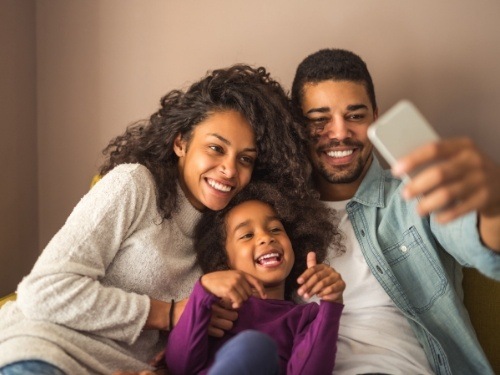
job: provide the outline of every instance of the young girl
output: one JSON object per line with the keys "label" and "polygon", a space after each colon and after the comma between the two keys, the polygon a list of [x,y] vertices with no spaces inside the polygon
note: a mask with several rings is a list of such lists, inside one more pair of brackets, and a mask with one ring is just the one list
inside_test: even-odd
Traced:
{"label": "young girl", "polygon": [[[315,264],[323,260],[329,244],[339,245],[340,237],[331,212],[315,199],[294,200],[275,187],[264,183],[252,183],[223,210],[206,214],[197,226],[195,245],[201,267],[206,274],[197,282],[180,320],[170,334],[166,350],[166,365],[172,374],[278,374],[331,374],[334,364],[340,315],[343,308],[342,295],[345,285],[339,274],[325,264]],[[231,329],[221,338],[208,337],[207,330],[211,317],[211,305],[220,300],[238,310],[238,318]],[[316,294],[322,299],[321,304],[296,304],[292,300],[295,291],[305,299]],[[273,361],[273,344],[249,330],[255,330],[268,335],[276,342],[279,358]],[[307,252],[311,249],[316,249],[316,255]]]}
{"label": "young girl", "polygon": [[237,65],[227,69],[215,70],[184,91],[173,90],[161,99],[161,108],[146,121],[132,126],[122,135],[113,140],[105,150],[107,158],[100,171],[104,176],[77,205],[63,226],[46,247],[31,272],[19,285],[17,301],[4,306],[0,312],[0,373],[46,374],[109,374],[116,370],[137,371],[154,368],[147,364],[165,346],[170,314],[176,322],[181,313],[193,284],[201,276],[193,246],[193,229],[204,211],[222,209],[252,179],[267,180],[280,187],[291,186],[298,197],[308,194],[305,157],[301,148],[299,127],[292,121],[285,92],[263,69]]}

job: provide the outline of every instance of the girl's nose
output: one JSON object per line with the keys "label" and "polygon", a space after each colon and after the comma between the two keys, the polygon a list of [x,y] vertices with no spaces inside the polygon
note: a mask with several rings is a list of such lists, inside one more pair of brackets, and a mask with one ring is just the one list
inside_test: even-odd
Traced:
{"label": "girl's nose", "polygon": [[264,245],[270,243],[272,243],[276,240],[274,238],[267,233],[266,232],[262,232],[257,238],[259,239],[257,240],[259,245]]}

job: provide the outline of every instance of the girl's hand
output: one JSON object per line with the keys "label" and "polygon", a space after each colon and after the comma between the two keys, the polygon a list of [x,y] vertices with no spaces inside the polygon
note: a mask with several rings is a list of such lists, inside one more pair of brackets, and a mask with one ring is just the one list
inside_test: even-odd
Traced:
{"label": "girl's hand", "polygon": [[342,280],[341,275],[332,268],[324,264],[316,264],[316,256],[314,252],[309,252],[307,256],[307,263],[308,269],[298,278],[297,283],[302,286],[298,290],[298,295],[304,298],[309,299],[311,296],[316,295],[324,301],[337,302],[342,303],[342,295],[345,288],[345,282]]}
{"label": "girl's hand", "polygon": [[226,271],[219,271],[206,274],[201,277],[201,285],[208,291],[221,299],[229,301],[233,309],[237,309],[241,307],[242,303],[248,299],[256,291],[262,299],[266,298],[264,287],[261,281],[250,275],[241,271],[230,270]]}

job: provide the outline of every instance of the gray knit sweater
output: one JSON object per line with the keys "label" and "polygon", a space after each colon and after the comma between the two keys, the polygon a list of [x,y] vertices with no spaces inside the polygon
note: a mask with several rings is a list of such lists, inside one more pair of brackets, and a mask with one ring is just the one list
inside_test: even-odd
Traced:
{"label": "gray knit sweater", "polygon": [[0,366],[24,359],[41,359],[59,367],[68,374],[108,374],[117,369],[135,371],[151,368],[146,363],[165,346],[165,334],[155,330],[142,330],[150,308],[149,297],[166,301],[187,297],[201,272],[195,261],[193,246],[193,230],[201,214],[193,208],[179,188],[179,209],[170,220],[162,220],[156,207],[156,191],[153,178],[148,169],[138,164],[124,164],[116,167],[85,195],[75,208],[64,225],[46,247],[31,272],[18,286],[18,300],[7,304],[0,311]]}

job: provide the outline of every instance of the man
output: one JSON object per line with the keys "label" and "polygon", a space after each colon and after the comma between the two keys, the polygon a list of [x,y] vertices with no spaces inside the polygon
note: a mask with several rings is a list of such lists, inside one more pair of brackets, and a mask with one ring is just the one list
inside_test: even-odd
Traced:
{"label": "man", "polygon": [[500,168],[484,155],[467,139],[445,140],[413,151],[393,168],[394,175],[401,176],[432,160],[441,160],[419,173],[405,187],[400,179],[381,169],[367,135],[367,128],[378,116],[374,87],[366,66],[360,57],[348,51],[334,49],[319,51],[307,57],[298,67],[292,88],[292,103],[300,119],[305,122],[310,136],[309,154],[314,170],[314,182],[324,203],[338,210],[341,217],[341,227],[346,237],[346,254],[331,251],[330,263],[343,277],[347,285],[344,295],[345,308],[341,323],[335,374],[385,373],[430,374],[489,374],[493,373],[480,347],[461,300],[461,271],[457,263],[475,267],[490,277],[500,280]]}

